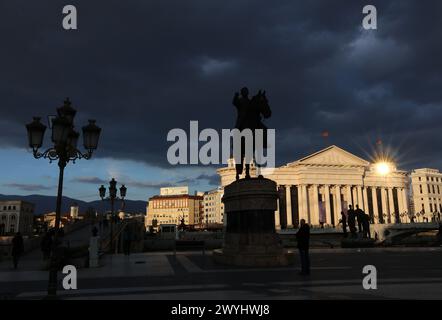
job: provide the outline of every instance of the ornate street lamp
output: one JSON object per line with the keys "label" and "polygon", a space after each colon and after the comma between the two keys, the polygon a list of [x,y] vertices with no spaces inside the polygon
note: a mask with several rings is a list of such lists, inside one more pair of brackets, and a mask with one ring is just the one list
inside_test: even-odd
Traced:
{"label": "ornate street lamp", "polygon": [[69,98],[64,101],[63,106],[57,109],[57,116],[52,121],[52,127],[51,138],[53,146],[43,152],[38,151],[43,146],[44,135],[47,127],[41,123],[39,117],[34,117],[32,122],[26,125],[28,136],[28,143],[33,152],[33,156],[37,159],[42,158],[48,159],[51,161],[58,160],[59,172],[58,192],[57,196],[55,226],[54,229],[55,233],[52,247],[52,251],[50,265],[48,291],[48,297],[55,297],[57,289],[57,257],[58,239],[61,215],[61,207],[63,183],[64,169],[71,160],[74,164],[76,159],[90,159],[93,151],[97,148],[101,129],[95,125],[95,120],[90,120],[88,126],[83,127],[83,135],[86,152],[83,153],[77,149],[77,143],[79,138],[79,134],[74,128],[74,119],[76,111],[71,105]]}
{"label": "ornate street lamp", "polygon": [[106,189],[103,184],[99,189],[98,188],[100,197],[103,201],[105,200],[109,200],[111,204],[110,235],[110,252],[113,252],[113,223],[115,219],[114,210],[114,204],[115,200],[117,200],[121,198],[122,202],[122,208],[124,208],[124,200],[126,196],[127,190],[127,189],[124,184],[120,188],[120,198],[117,197],[117,182],[113,177],[112,179],[109,183],[109,196],[110,197],[106,198]]}

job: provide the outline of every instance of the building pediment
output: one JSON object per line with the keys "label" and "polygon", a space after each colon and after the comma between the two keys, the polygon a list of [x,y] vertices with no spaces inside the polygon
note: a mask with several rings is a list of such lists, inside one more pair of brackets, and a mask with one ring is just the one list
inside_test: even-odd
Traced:
{"label": "building pediment", "polygon": [[359,166],[368,166],[369,162],[342,149],[334,145],[296,161],[288,164],[289,167],[303,165],[333,166],[352,166],[350,167]]}

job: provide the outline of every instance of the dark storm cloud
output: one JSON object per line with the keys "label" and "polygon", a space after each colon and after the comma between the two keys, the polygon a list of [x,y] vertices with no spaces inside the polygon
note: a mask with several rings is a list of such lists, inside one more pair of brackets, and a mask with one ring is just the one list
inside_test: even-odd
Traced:
{"label": "dark storm cloud", "polygon": [[218,186],[220,183],[220,178],[218,174],[209,175],[207,174],[201,174],[194,178],[188,178],[177,181],[177,184],[184,184],[191,185],[196,184],[202,180],[206,181],[208,185],[213,186]]}
{"label": "dark storm cloud", "polygon": [[105,184],[109,182],[104,179],[97,177],[89,176],[91,177],[85,176],[87,177],[78,177],[71,179],[71,182],[75,182],[89,184],[95,184],[93,185],[100,184]]}
{"label": "dark storm cloud", "polygon": [[[140,160],[157,166],[166,166],[167,132],[176,127],[188,130],[189,120],[200,120],[200,127],[228,128],[233,126],[235,114],[231,102],[232,94],[246,84],[253,92],[263,87],[267,90],[274,116],[266,124],[277,129],[277,164],[286,163],[333,142],[362,156],[379,136],[396,147],[401,146],[412,166],[442,166],[440,150],[435,148],[440,141],[442,67],[441,56],[442,5],[441,1],[372,1],[379,13],[377,32],[361,30],[362,8],[366,1],[216,1],[71,1],[78,9],[79,31],[64,31],[61,26],[62,1],[44,1],[32,2],[20,0],[0,3],[0,33],[3,48],[0,52],[1,145],[23,146],[25,142],[23,125],[33,114],[52,115],[65,96],[69,96],[78,110],[77,124],[84,124],[88,118],[96,118],[104,131],[97,155]],[[324,129],[330,132],[329,140],[324,142],[320,134]]]}
{"label": "dark storm cloud", "polygon": [[[135,180],[128,178],[126,178],[127,182],[124,183],[130,184],[131,187],[142,188],[148,188],[157,189],[163,187],[171,187],[176,185],[169,182],[157,182],[141,181]],[[94,184],[92,185],[101,184],[108,184],[108,181],[104,179],[98,177],[92,176],[87,176],[83,177],[78,177],[71,179],[71,182],[76,182],[86,184]]]}
{"label": "dark storm cloud", "polygon": [[164,187],[172,187],[176,186],[175,184],[168,182],[159,182],[139,181],[135,181],[131,180],[127,183],[131,186],[138,188],[149,188],[157,190],[158,189]]}
{"label": "dark storm cloud", "polygon": [[52,190],[55,188],[39,184],[31,184],[11,183],[6,183],[8,184],[3,184],[5,187],[10,188],[17,189],[22,191],[33,192],[39,192],[47,190]]}

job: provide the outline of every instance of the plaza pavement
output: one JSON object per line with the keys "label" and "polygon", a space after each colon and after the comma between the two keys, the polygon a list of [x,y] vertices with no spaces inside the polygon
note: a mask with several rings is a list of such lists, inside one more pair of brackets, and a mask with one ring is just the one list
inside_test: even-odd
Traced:
{"label": "plaza pavement", "polygon": [[[133,254],[128,257],[123,255],[107,255],[101,261],[101,267],[92,269],[78,269],[78,290],[64,290],[60,287],[58,294],[62,299],[146,299],[187,300],[236,299],[258,300],[265,299],[442,299],[442,248],[373,248],[369,249],[311,249],[312,274],[309,278],[298,275],[298,258],[293,266],[281,268],[235,268],[217,265],[213,262],[210,252],[204,256],[199,252],[178,252],[175,257],[172,252],[143,253]],[[6,271],[0,270],[0,295],[12,299],[39,299],[44,298],[48,275],[47,271],[30,270]],[[376,266],[378,273],[378,290],[364,290],[362,286],[362,268],[368,264]],[[59,280],[64,276],[60,273]]]}

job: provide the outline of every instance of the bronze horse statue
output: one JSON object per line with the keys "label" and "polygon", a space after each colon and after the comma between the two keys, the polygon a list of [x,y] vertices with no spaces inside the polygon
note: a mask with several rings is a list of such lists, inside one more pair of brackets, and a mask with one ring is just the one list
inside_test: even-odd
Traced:
{"label": "bronze horse statue", "polygon": [[[235,128],[241,131],[249,128],[253,134],[253,159],[254,161],[255,151],[256,129],[263,129],[263,149],[267,148],[267,128],[262,121],[262,117],[266,119],[271,117],[271,111],[265,91],[260,91],[250,99],[248,96],[249,92],[248,88],[245,87],[241,89],[241,97],[239,93],[235,93],[233,100],[233,104],[237,109],[237,118]],[[245,141],[244,137],[241,137],[241,159],[240,163],[236,163],[236,180],[238,180],[243,171],[245,155]],[[250,164],[245,162],[245,178],[250,179]]]}

